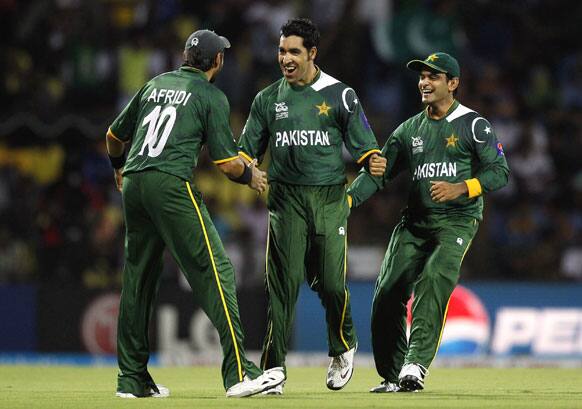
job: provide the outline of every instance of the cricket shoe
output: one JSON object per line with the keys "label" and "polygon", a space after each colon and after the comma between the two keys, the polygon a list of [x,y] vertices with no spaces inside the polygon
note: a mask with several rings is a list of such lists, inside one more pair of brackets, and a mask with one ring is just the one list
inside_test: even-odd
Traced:
{"label": "cricket shoe", "polygon": [[261,394],[264,395],[279,396],[283,395],[283,391],[285,383],[286,382],[282,382],[282,383],[272,388],[262,392]]}
{"label": "cricket shoe", "polygon": [[428,369],[421,365],[413,363],[408,364],[404,365],[399,375],[399,385],[402,391],[411,392],[424,389],[424,382],[425,378],[429,373]]}
{"label": "cricket shoe", "polygon": [[353,366],[354,356],[357,349],[357,343],[353,348],[336,357],[332,357],[328,369],[326,382],[328,389],[335,390],[340,390],[348,383],[352,376],[353,372]]}
{"label": "cricket shoe", "polygon": [[[151,388],[148,395],[142,397],[148,397],[159,398],[165,398],[170,396],[170,392],[168,388],[160,384],[156,384],[157,391]],[[137,396],[131,393],[121,392],[116,392],[116,397],[125,398],[138,398],[141,396]]]}
{"label": "cricket shoe", "polygon": [[381,382],[381,384],[377,386],[370,389],[371,394],[372,393],[391,393],[398,392],[400,391],[400,387],[397,383],[389,382],[385,380]]}
{"label": "cricket shoe", "polygon": [[230,387],[226,392],[226,396],[238,398],[250,396],[260,393],[275,387],[284,382],[285,378],[285,374],[282,367],[276,367],[264,371],[262,375],[254,379],[251,379],[245,376],[244,380]]}

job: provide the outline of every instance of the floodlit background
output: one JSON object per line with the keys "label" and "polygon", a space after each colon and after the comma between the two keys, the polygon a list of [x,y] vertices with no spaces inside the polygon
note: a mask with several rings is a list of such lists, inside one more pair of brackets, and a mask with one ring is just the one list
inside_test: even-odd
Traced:
{"label": "floodlit background", "polygon": [[[485,219],[463,265],[461,283],[454,296],[438,364],[521,364],[527,362],[581,366],[582,360],[582,53],[580,47],[582,3],[560,1],[352,0],[276,1],[226,0],[198,1],[64,0],[28,1],[0,0],[0,100],[0,314],[0,362],[31,362],[114,363],[116,322],[124,241],[120,199],[105,152],[104,137],[109,123],[141,85],[155,75],[179,67],[184,40],[196,29],[211,28],[232,41],[218,85],[230,99],[233,134],[239,135],[256,92],[281,76],[276,61],[279,27],[289,18],[307,15],[319,25],[322,38],[316,63],[326,72],[355,88],[381,146],[399,123],[421,110],[415,74],[406,70],[405,62],[441,50],[457,56],[462,70],[459,100],[489,119],[504,147],[512,173],[509,186],[486,197]],[[247,334],[247,349],[259,350],[267,318],[262,276],[267,222],[264,197],[231,183],[214,168],[205,155],[194,175],[237,271],[241,313]],[[403,177],[351,213],[349,227],[349,273],[353,314],[359,334],[361,358],[369,361],[369,316],[373,284],[391,232],[406,199],[406,181]],[[216,335],[202,312],[192,302],[191,294],[175,264],[167,258],[151,337],[156,353],[154,364],[216,363],[220,358]],[[301,291],[293,340],[293,360],[300,364],[324,361],[327,350],[321,305],[306,287]],[[358,170],[352,160],[348,168],[350,181]]]}

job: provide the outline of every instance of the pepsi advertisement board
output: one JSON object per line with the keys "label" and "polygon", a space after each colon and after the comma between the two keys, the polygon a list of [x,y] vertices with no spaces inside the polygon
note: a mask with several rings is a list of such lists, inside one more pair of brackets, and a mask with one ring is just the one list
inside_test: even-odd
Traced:
{"label": "pepsi advertisement board", "polygon": [[[495,283],[490,282],[458,285],[451,297],[445,326],[438,356],[530,356],[542,358],[555,358],[582,357],[582,284]],[[295,351],[327,352],[326,327],[323,308],[316,294],[305,284],[301,289],[297,304],[296,321],[293,347]],[[374,284],[370,282],[350,282],[352,316],[359,340],[359,351],[371,353],[370,316]],[[408,323],[410,324],[410,301]]]}

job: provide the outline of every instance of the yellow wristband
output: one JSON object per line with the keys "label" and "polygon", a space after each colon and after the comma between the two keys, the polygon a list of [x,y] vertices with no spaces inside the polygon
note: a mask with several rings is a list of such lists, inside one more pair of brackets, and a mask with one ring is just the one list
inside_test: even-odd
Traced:
{"label": "yellow wristband", "polygon": [[476,178],[471,178],[473,179],[468,179],[464,181],[467,186],[468,190],[468,196],[469,198],[473,198],[481,195],[482,193],[482,187],[478,179]]}

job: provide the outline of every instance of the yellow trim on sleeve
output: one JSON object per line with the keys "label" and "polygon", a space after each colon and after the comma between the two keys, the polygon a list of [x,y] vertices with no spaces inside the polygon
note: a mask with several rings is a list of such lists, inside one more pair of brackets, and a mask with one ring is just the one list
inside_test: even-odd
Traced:
{"label": "yellow trim on sleeve", "polygon": [[240,157],[241,156],[250,163],[253,160],[249,155],[242,151],[238,151]]}
{"label": "yellow trim on sleeve", "polygon": [[380,153],[382,152],[378,149],[372,149],[364,154],[357,160],[357,164],[359,164],[369,156],[374,153],[382,154]]}
{"label": "yellow trim on sleeve", "polygon": [[237,156],[235,156],[223,159],[213,161],[214,164],[220,164],[232,161],[239,158],[238,154]]}
{"label": "yellow trim on sleeve", "polygon": [[127,142],[120,139],[116,136],[115,135],[111,130],[111,128],[108,128],[107,135],[107,137],[110,137],[115,140],[121,143],[125,144]]}
{"label": "yellow trim on sleeve", "polygon": [[351,195],[348,194],[347,197],[348,205],[351,210],[352,207],[353,199]]}
{"label": "yellow trim on sleeve", "polygon": [[238,346],[229,311],[225,299],[215,262],[212,250],[205,225],[199,208],[194,197],[189,183],[186,182],[187,189],[192,202],[193,203],[199,219],[202,229],[210,259],[223,307],[231,335],[235,353],[237,364],[239,382],[243,382],[243,370]]}
{"label": "yellow trim on sleeve", "polygon": [[468,190],[468,196],[469,198],[473,198],[481,195],[482,193],[482,187],[478,179],[476,178],[471,178],[473,179],[468,179],[464,181],[467,186]]}

